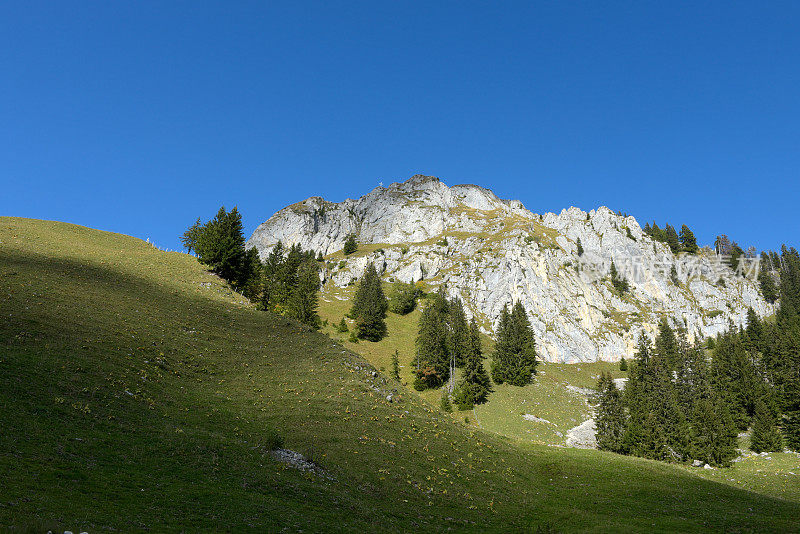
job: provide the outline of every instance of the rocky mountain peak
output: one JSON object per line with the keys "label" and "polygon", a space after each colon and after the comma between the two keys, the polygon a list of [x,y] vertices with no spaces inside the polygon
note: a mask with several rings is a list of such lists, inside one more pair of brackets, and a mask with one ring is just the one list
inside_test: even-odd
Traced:
{"label": "rocky mountain peak", "polygon": [[[433,176],[416,175],[407,180],[380,187],[359,198],[336,203],[315,196],[281,210],[259,226],[247,242],[265,256],[278,240],[331,256],[323,275],[326,284],[344,287],[360,276],[368,262],[374,262],[387,281],[422,281],[431,289],[445,282],[448,292],[463,299],[471,315],[476,315],[485,331],[491,333],[503,306],[519,299],[527,310],[536,331],[539,355],[547,360],[569,362],[619,359],[632,356],[640,333],[652,336],[662,316],[688,331],[690,338],[713,335],[727,328],[728,321],[744,325],[748,306],[763,316],[774,312],[774,307],[763,300],[754,281],[737,275],[706,248],[696,255],[673,254],[667,246],[648,237],[633,217],[620,215],[603,206],[587,213],[575,207],[541,215],[528,211],[519,201],[500,200],[491,190],[474,185],[448,186]],[[615,292],[606,273],[612,261],[630,282],[631,292],[621,295]],[[347,258],[340,254],[346,238],[355,233],[360,250]],[[670,275],[673,265],[678,273],[677,284]],[[578,239],[585,253],[578,256]]]}

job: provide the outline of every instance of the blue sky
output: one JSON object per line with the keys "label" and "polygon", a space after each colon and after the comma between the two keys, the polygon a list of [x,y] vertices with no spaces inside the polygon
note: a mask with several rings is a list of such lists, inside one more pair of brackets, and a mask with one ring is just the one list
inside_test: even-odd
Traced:
{"label": "blue sky", "polygon": [[240,207],[248,233],[283,206],[316,194],[335,201],[364,194],[379,184],[403,180],[416,173],[436,175],[448,184],[475,183],[492,189],[501,197],[519,199],[534,212],[556,211],[574,205],[587,210],[605,204],[645,220],[689,225],[704,244],[720,233],[762,249],[797,243],[800,157],[800,2],[285,2],[2,2],[0,21],[0,214],[62,220],[154,240],[163,247],[178,248],[178,236],[196,217],[210,218],[221,204]]}

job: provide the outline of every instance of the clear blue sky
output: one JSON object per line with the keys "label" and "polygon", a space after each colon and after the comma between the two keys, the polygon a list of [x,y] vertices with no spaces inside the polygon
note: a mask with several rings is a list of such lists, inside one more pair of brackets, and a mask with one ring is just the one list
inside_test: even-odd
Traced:
{"label": "clear blue sky", "polygon": [[336,202],[418,173],[436,175],[449,184],[474,183],[491,188],[501,197],[519,199],[534,212],[556,211],[574,205],[587,210],[604,204],[645,220],[690,225],[703,244],[724,232],[744,246],[775,248],[785,241],[796,246],[800,221],[800,2],[312,2],[132,2],[104,1],[3,2],[0,6],[0,214],[62,220],[151,239],[163,247],[178,248],[178,236],[196,217],[210,218],[221,204],[242,210],[247,233],[281,207],[316,194]]}

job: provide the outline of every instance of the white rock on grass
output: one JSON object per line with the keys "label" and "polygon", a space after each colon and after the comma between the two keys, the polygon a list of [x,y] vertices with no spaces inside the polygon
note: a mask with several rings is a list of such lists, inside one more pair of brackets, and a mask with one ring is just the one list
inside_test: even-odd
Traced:
{"label": "white rock on grass", "polygon": [[[519,201],[502,200],[489,190],[473,185],[447,186],[434,177],[417,175],[406,181],[377,188],[363,197],[334,203],[315,196],[279,211],[256,229],[248,241],[264,258],[279,239],[286,245],[296,244],[327,255],[341,250],[348,235],[355,234],[362,250],[344,259],[343,269],[337,258],[320,278],[342,288],[360,276],[369,260],[375,263],[386,279],[405,281],[427,280],[433,287],[446,282],[449,296],[461,296],[470,314],[495,327],[503,306],[519,300],[528,312],[536,334],[539,357],[553,362],[614,361],[634,354],[640,333],[653,337],[662,316],[669,316],[674,325],[685,326],[690,339],[715,335],[727,329],[729,321],[743,326],[749,306],[762,318],[776,310],[760,296],[756,282],[735,274],[729,267],[716,268],[714,252],[706,248],[697,255],[673,255],[667,246],[646,236],[634,218],[619,215],[604,206],[587,213],[575,207],[540,216],[525,209]],[[609,281],[586,269],[576,270],[578,264],[609,264],[613,260],[618,268],[635,264],[654,267],[637,278],[629,277],[632,290],[622,299],[614,293]],[[698,264],[703,275],[690,281],[685,273],[692,261]],[[676,286],[668,276],[673,265],[678,273],[680,286]],[[577,256],[578,238],[585,254]]]}
{"label": "white rock on grass", "polygon": [[590,419],[571,429],[567,433],[566,444],[568,447],[583,448],[597,448],[595,420]]}

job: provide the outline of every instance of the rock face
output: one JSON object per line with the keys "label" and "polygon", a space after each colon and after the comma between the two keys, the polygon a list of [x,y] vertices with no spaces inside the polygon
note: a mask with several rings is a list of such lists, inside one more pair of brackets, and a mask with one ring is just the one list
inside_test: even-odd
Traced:
{"label": "rock face", "polygon": [[[447,186],[435,177],[417,175],[406,181],[379,188],[356,200],[332,203],[315,196],[280,211],[257,228],[247,243],[265,257],[278,240],[327,255],[324,283],[345,286],[360,276],[370,260],[388,281],[424,281],[431,289],[445,282],[449,295],[462,297],[469,314],[477,317],[485,332],[491,332],[504,305],[520,300],[528,312],[536,334],[538,355],[547,361],[568,362],[611,360],[632,356],[641,331],[653,336],[662,317],[667,317],[674,325],[685,327],[691,339],[714,335],[726,329],[729,322],[744,324],[749,306],[761,317],[775,311],[761,296],[756,282],[725,267],[711,249],[703,249],[696,255],[672,254],[668,246],[647,236],[634,218],[619,215],[604,207],[586,213],[573,207],[559,213],[533,214],[518,201],[501,200],[488,189],[472,185]],[[616,294],[607,274],[612,261],[630,284],[632,290],[622,295]],[[360,249],[346,258],[340,252],[348,235],[355,233]],[[678,285],[669,276],[673,265],[677,271]],[[578,239],[584,251],[578,255]]]}

